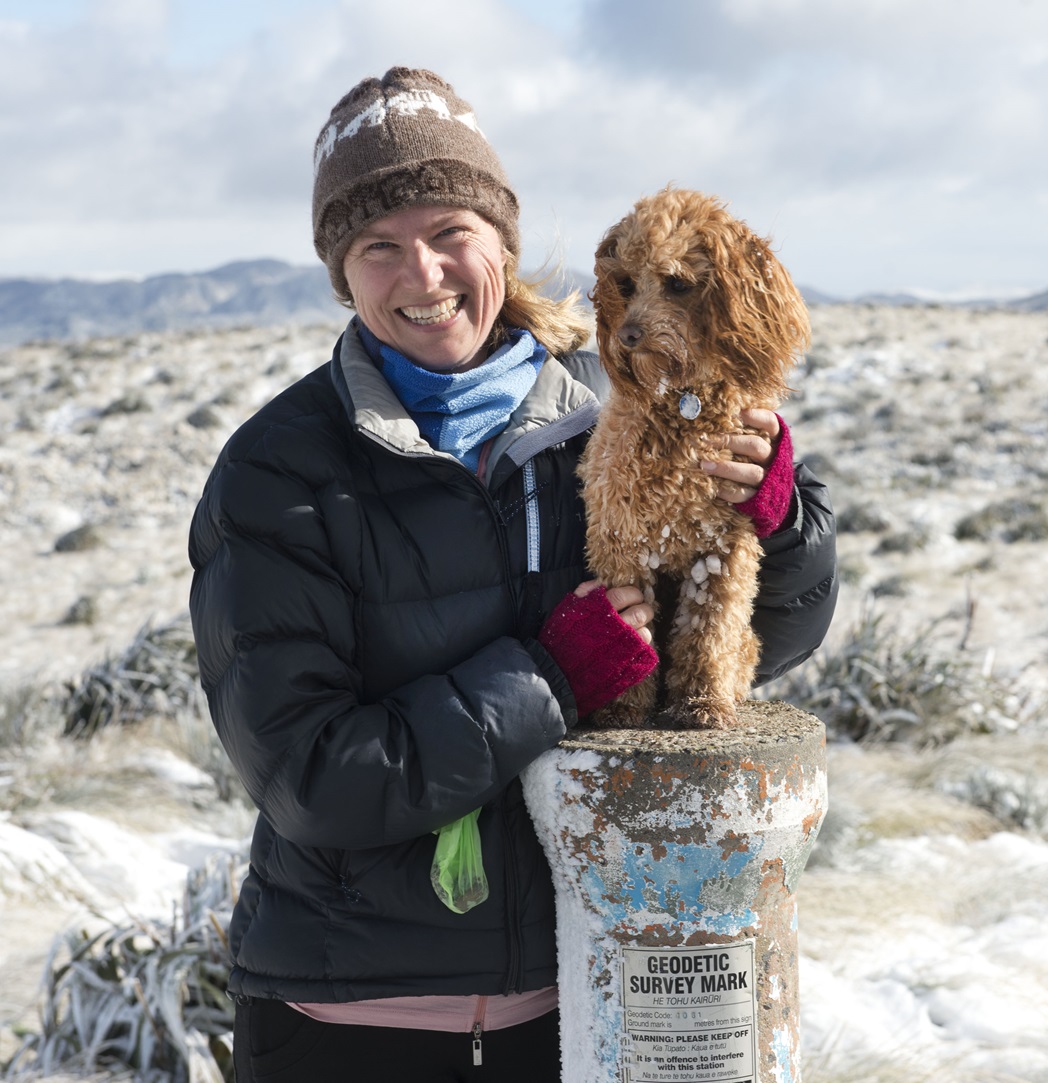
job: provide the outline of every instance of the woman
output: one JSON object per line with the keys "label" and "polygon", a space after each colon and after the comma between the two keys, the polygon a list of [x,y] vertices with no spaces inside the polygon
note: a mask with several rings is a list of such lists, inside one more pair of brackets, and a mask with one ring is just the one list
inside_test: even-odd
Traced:
{"label": "woman", "polygon": [[[218,734],[259,810],[249,871],[230,926],[237,1079],[249,1080],[554,1080],[559,1076],[553,898],[549,871],[523,804],[517,774],[590,712],[651,672],[651,609],[632,585],[599,588],[586,578],[576,464],[597,414],[602,379],[596,357],[579,351],[588,327],[572,301],[547,301],[518,279],[517,199],[467,104],[433,73],[400,68],[364,81],[339,102],[317,141],[313,208],[315,243],[339,297],[357,310],[328,363],[278,396],[235,434],[219,457],[193,520],[189,552],[195,569],[191,603],[203,681]],[[760,677],[768,679],[811,654],[828,626],[836,591],[832,518],[823,488],[798,466],[795,504],[777,509],[766,553],[755,625],[765,646]],[[768,438],[725,438],[740,460],[716,466],[728,500],[760,504],[766,475],[794,469],[775,454],[781,432],[775,415],[756,410],[749,417]],[[477,906],[440,895],[431,877],[440,832],[476,823],[488,893]]]}

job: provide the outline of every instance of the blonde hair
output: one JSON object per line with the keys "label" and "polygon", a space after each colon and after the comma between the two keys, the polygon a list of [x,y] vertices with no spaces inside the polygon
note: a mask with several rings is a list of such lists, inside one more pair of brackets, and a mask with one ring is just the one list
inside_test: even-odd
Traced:
{"label": "blonde hair", "polygon": [[505,300],[493,332],[494,341],[500,341],[509,328],[524,328],[554,356],[562,355],[580,349],[593,335],[593,318],[590,312],[582,303],[579,291],[575,290],[562,299],[553,299],[540,291],[560,274],[557,269],[535,278],[521,278],[518,273],[516,256],[507,252],[505,271]]}

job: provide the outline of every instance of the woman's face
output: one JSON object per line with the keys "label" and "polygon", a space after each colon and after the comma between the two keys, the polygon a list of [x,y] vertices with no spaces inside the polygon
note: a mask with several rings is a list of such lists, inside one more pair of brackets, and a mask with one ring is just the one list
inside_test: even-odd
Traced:
{"label": "woman's face", "polygon": [[357,312],[372,334],[424,369],[441,372],[465,371],[480,364],[486,358],[486,342],[505,299],[505,255],[498,232],[490,223],[469,209],[422,205],[393,213],[366,227],[352,242],[342,266]]}

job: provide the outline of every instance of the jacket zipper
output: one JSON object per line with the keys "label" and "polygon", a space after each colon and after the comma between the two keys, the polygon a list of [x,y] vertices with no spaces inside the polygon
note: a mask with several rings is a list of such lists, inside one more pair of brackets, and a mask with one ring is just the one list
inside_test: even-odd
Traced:
{"label": "jacket zipper", "polygon": [[482,1066],[482,1037],[483,1023],[486,1012],[487,996],[480,996],[476,1007],[475,1018],[471,1031],[472,1038],[473,1066]]}

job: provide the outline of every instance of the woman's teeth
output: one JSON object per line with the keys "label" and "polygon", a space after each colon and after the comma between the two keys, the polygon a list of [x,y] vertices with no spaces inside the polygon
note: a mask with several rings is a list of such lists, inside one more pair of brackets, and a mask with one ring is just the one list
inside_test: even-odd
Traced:
{"label": "woman's teeth", "polygon": [[435,324],[447,320],[457,312],[462,301],[462,297],[460,296],[443,301],[436,305],[424,307],[406,306],[400,309],[401,313],[413,323],[425,325]]}

